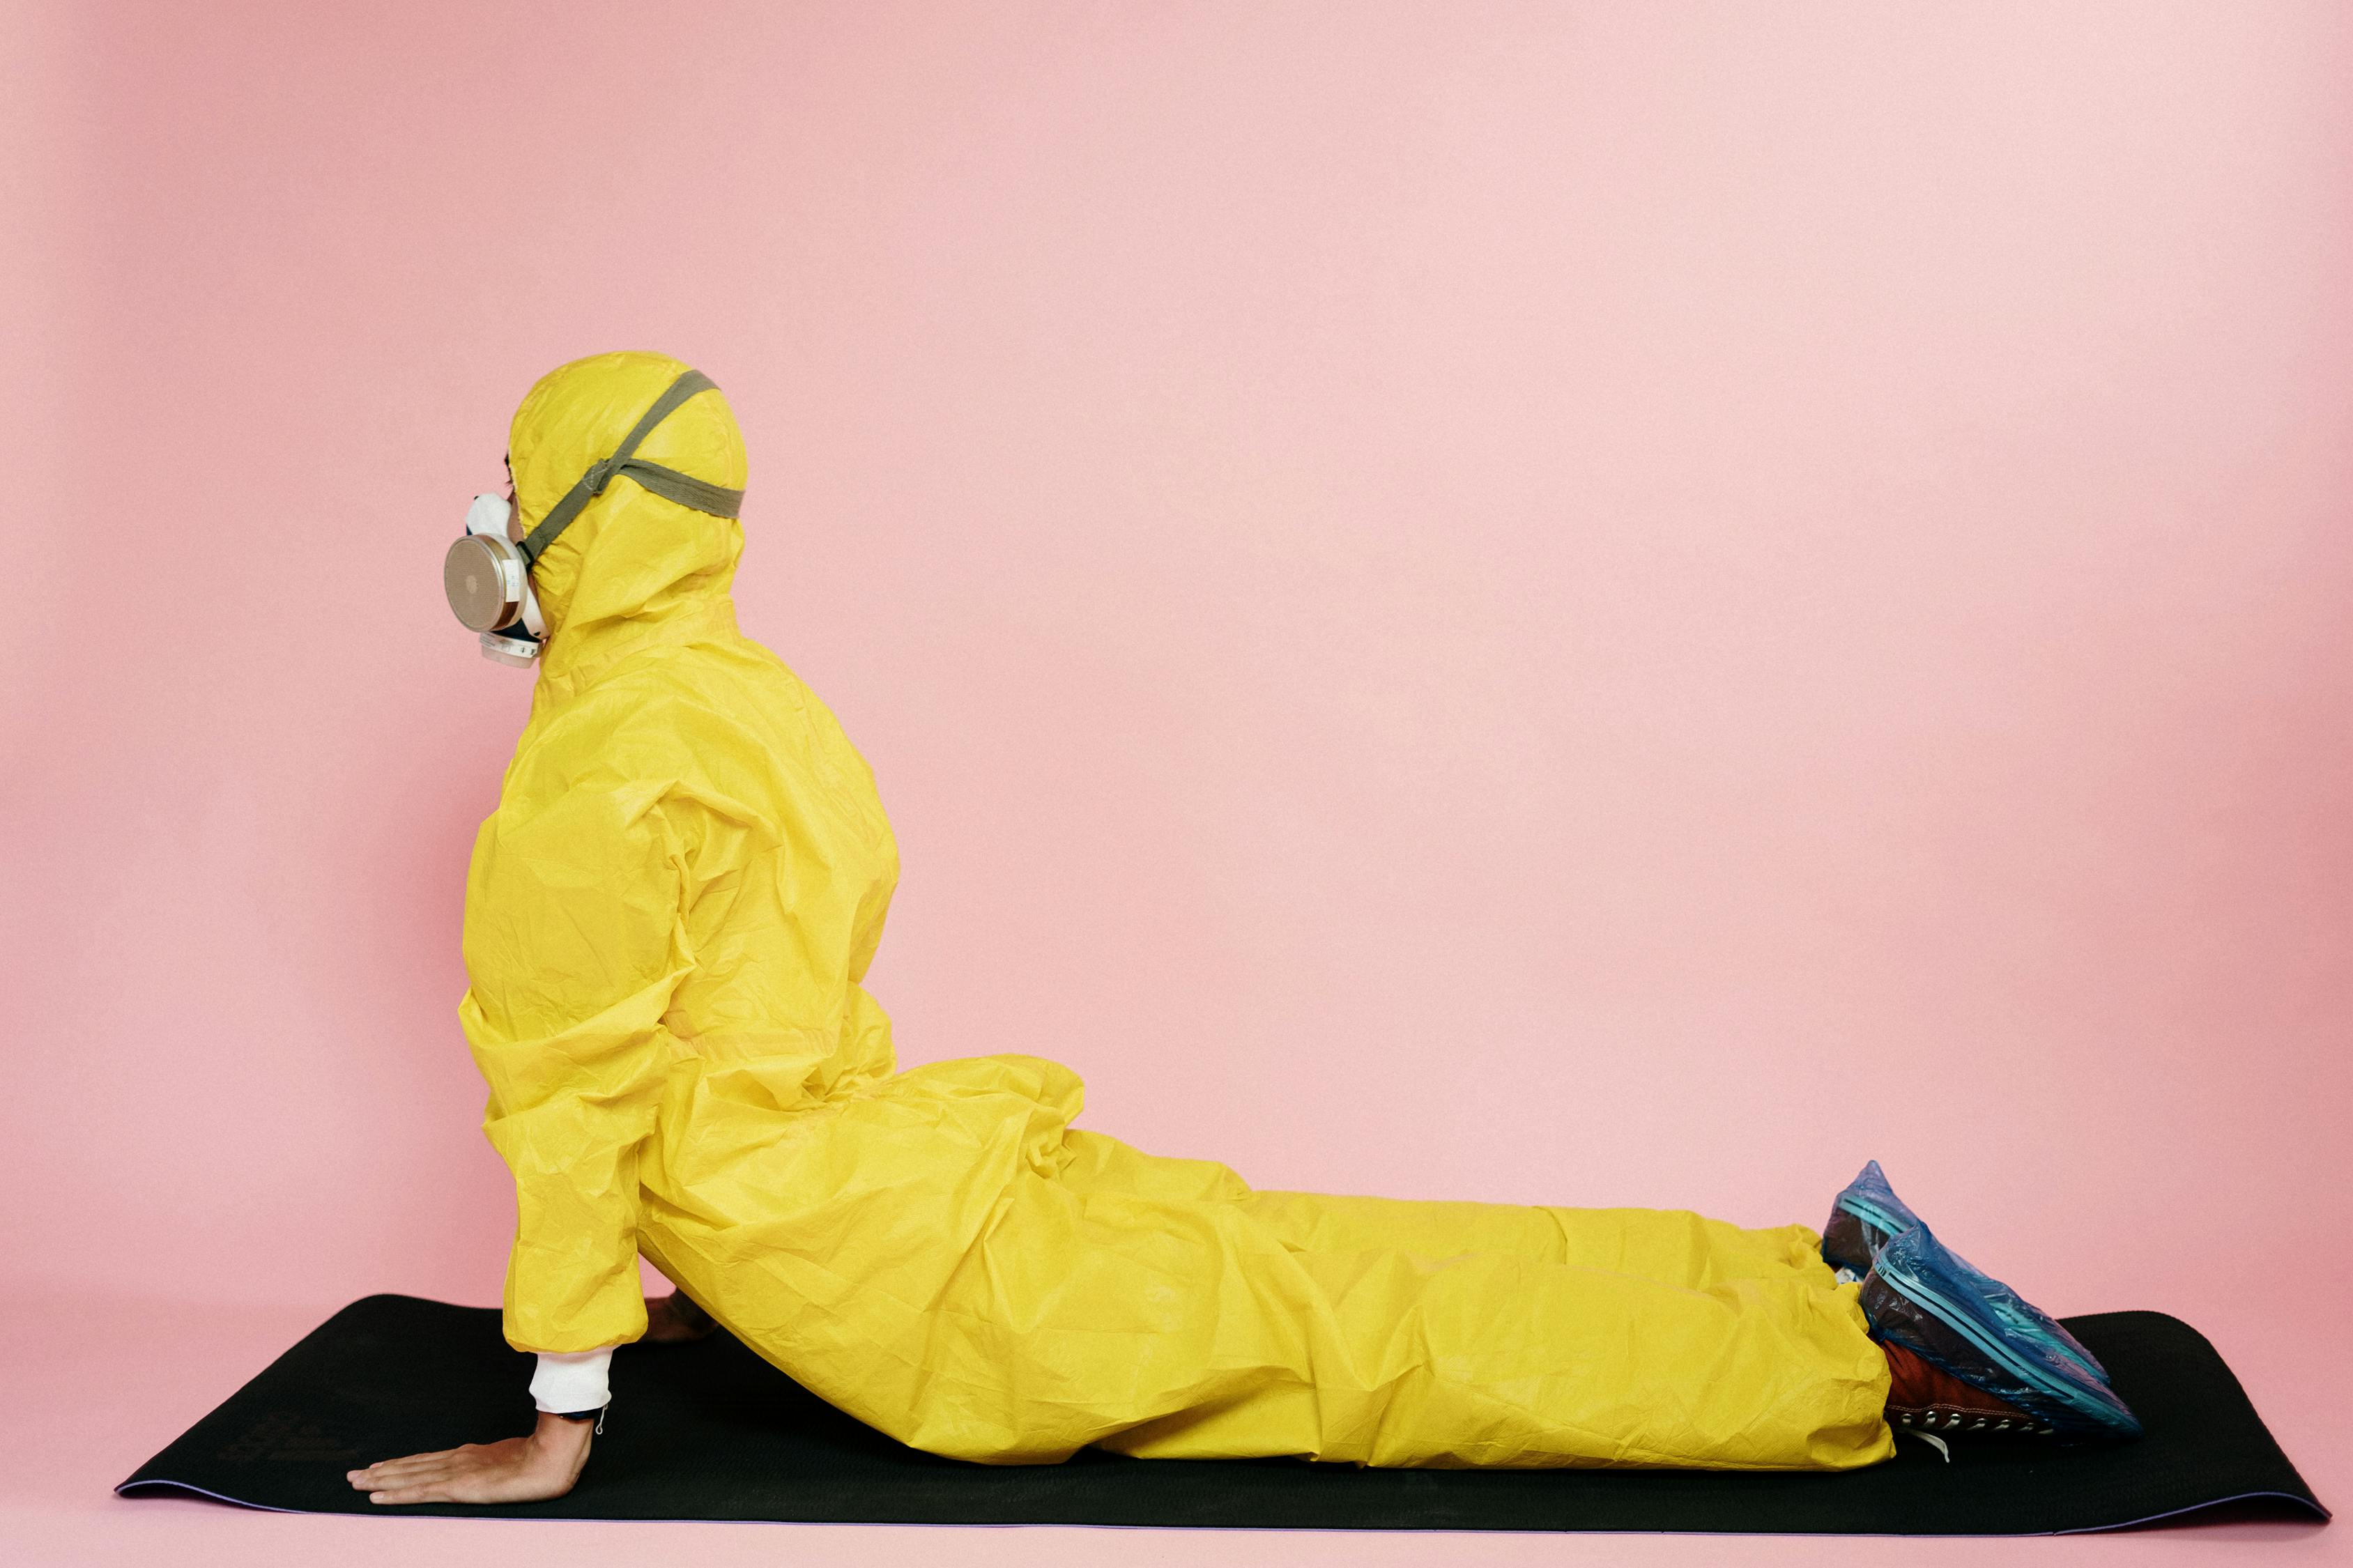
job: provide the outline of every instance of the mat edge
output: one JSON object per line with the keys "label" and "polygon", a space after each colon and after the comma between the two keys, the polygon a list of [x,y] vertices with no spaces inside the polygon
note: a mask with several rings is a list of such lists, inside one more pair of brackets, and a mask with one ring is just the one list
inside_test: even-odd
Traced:
{"label": "mat edge", "polygon": [[[654,1519],[567,1515],[521,1516],[484,1512],[425,1514],[387,1510],[395,1517],[478,1519],[489,1522],[619,1524],[697,1523],[947,1529],[1069,1529],[1297,1531],[1346,1533],[1454,1533],[1489,1535],[1668,1535],[1720,1538],[1776,1538],[1934,1540],[1940,1539],[2012,1540],[2120,1532],[2250,1501],[2292,1504],[2298,1512],[2284,1510],[2276,1522],[2327,1526],[2334,1514],[2316,1499],[2284,1491],[2261,1490],[2231,1495],[2129,1521],[2051,1531],[1708,1531],[1498,1528],[1460,1525],[1394,1526],[1208,1524],[1142,1524],[1074,1521],[1014,1521],[807,1519],[803,1520],[684,1516]],[[177,1495],[211,1500],[257,1512],[314,1517],[362,1517],[362,1510],[295,1509],[255,1502],[180,1481],[150,1477],[127,1480],[112,1489],[115,1495],[133,1501],[144,1497]]]}

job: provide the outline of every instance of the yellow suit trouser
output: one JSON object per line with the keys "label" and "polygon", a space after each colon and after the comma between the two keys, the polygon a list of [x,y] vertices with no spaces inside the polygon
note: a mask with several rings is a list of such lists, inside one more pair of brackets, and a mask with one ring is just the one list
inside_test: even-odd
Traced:
{"label": "yellow suit trouser", "polygon": [[1081,1097],[1075,1075],[1037,1058],[995,1057],[936,1064],[875,1081],[813,1107],[766,1115],[715,1114],[693,1080],[673,1086],[639,1237],[645,1252],[736,1335],[828,1401],[913,1447],[985,1463],[1056,1462],[1088,1444],[1145,1458],[1286,1456],[1391,1466],[1682,1465],[1772,1469],[1852,1468],[1889,1457],[1885,1361],[1868,1337],[1852,1286],[1837,1285],[1804,1226],[1750,1231],[1681,1211],[1600,1210],[1254,1192],[1222,1164],[1155,1157],[1068,1123]]}

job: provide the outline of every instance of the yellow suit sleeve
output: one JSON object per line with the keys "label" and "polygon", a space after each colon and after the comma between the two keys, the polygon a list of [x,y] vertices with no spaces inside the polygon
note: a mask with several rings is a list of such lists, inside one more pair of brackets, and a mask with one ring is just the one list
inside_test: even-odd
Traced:
{"label": "yellow suit sleeve", "polygon": [[510,795],[479,835],[468,881],[464,952],[471,985],[460,1005],[461,1025],[490,1089],[484,1130],[514,1177],[519,1217],[504,1293],[504,1334],[515,1349],[571,1353],[638,1339],[646,1326],[637,1262],[639,1152],[655,1130],[663,1079],[676,1046],[664,1022],[677,987],[694,967],[682,913],[683,856],[654,789],[623,784],[616,787],[575,786],[526,807]]}

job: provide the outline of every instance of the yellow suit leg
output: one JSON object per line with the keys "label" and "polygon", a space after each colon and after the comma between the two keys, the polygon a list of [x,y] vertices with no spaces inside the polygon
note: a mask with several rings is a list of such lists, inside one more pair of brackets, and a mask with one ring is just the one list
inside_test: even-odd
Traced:
{"label": "yellow suit leg", "polygon": [[[656,1203],[648,1215],[648,1250],[733,1331],[829,1401],[916,1447],[987,1462],[1054,1462],[1088,1445],[1153,1458],[1295,1456],[1379,1465],[1696,1465],[1755,1468],[1846,1468],[1886,1458],[1885,1369],[1848,1288],[1771,1257],[1783,1240],[1681,1215],[1257,1194],[1221,1164],[1147,1156],[1115,1140],[1066,1128],[1080,1098],[1076,1078],[1048,1061],[1002,1057],[932,1065],[785,1121],[782,1135],[692,1183],[695,1209]],[[1569,1262],[1572,1244],[1588,1256],[1645,1262],[1649,1273]]]}
{"label": "yellow suit leg", "polygon": [[[1754,1231],[1686,1212],[1438,1202],[1250,1189],[1223,1165],[1147,1156],[1103,1135],[1072,1130],[1073,1185],[1227,1202],[1286,1249],[1330,1310],[1356,1376],[1311,1390],[1270,1385],[1247,1401],[1153,1422],[1098,1443],[1139,1457],[1207,1457],[1238,1452],[1303,1452],[1380,1465],[1672,1463],[1772,1468],[1843,1468],[1888,1457],[1883,1358],[1867,1340],[1852,1287],[1840,1287],[1819,1256],[1819,1235],[1800,1224]],[[1617,1355],[1563,1356],[1564,1346],[1620,1347]],[[1755,1410],[1787,1404],[1776,1421],[1753,1422]]]}

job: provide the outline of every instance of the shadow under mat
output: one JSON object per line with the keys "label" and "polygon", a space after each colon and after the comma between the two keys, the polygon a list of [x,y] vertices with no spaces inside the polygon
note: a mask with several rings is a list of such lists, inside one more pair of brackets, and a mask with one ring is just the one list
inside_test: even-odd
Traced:
{"label": "shadow under mat", "polygon": [[1951,1462],[1908,1438],[1890,1463],[1847,1473],[1754,1473],[1690,1470],[1406,1470],[1275,1460],[1139,1460],[1088,1450],[1062,1466],[987,1467],[944,1459],[907,1448],[826,1405],[723,1332],[693,1345],[629,1347],[613,1358],[614,1408],[579,1485],[565,1498],[535,1504],[379,1509],[346,1484],[344,1471],[362,1463],[529,1430],[532,1357],[503,1343],[499,1311],[381,1294],[345,1307],[120,1485],[123,1496],[195,1494],[277,1510],[595,1519],[1345,1529],[1945,1534],[2028,1534],[2114,1529],[2234,1503],[2234,1517],[2327,1518],[2212,1346],[2191,1327],[2162,1314],[2136,1310],[2071,1318],[2066,1326],[2101,1359],[2147,1430],[2137,1442],[2062,1448],[1997,1440],[1953,1441]]}

